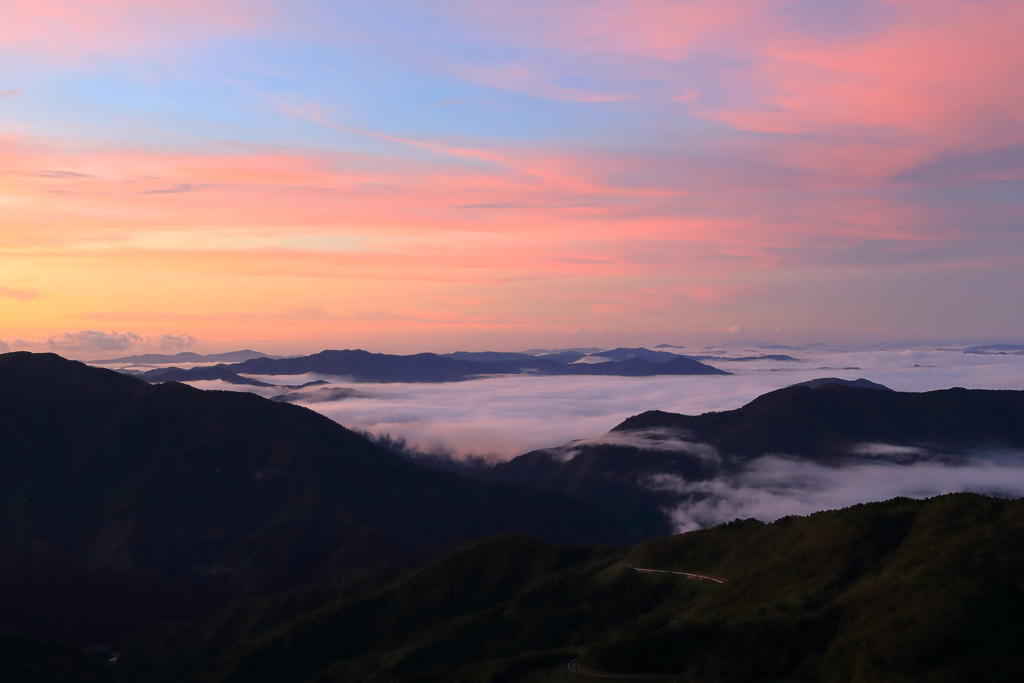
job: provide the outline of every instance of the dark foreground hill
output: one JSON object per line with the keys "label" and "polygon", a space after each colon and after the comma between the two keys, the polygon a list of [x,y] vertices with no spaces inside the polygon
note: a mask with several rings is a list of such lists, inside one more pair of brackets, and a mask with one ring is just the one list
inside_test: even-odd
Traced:
{"label": "dark foreground hill", "polygon": [[127,639],[117,671],[128,683],[459,682],[505,681],[509,683],[602,680],[568,671],[568,662],[588,673],[642,674],[675,681],[737,683],[763,679],[823,682],[884,681],[891,683],[1016,683],[1024,677],[1024,503],[960,493],[924,501],[898,499],[763,524],[751,519],[649,542],[629,551],[550,546],[516,535],[469,544],[423,568],[390,578],[387,567],[278,596],[238,601],[194,622],[161,624]]}
{"label": "dark foreground hill", "polygon": [[417,565],[468,539],[517,530],[555,542],[606,543],[625,539],[606,518],[584,503],[547,489],[517,484],[491,484],[416,466],[311,410],[242,393],[200,391],[175,382],[152,386],[135,378],[47,354],[11,353],[0,355],[0,626],[85,644],[102,642],[157,619],[190,618],[233,597],[278,591],[322,579],[347,568],[386,561],[405,566]]}
{"label": "dark foreground hill", "polygon": [[108,663],[110,654],[106,652],[87,652],[77,648],[6,632],[0,632],[0,681],[7,683],[116,683],[116,673]]}
{"label": "dark foreground hill", "polygon": [[977,450],[1024,449],[1024,391],[997,391],[953,389],[920,393],[894,392],[880,386],[819,380],[766,393],[739,409],[691,416],[653,410],[627,419],[603,437],[570,443],[560,448],[535,451],[486,470],[474,469],[471,474],[496,481],[527,482],[549,487],[587,501],[631,526],[653,536],[671,532],[664,510],[681,503],[677,491],[649,486],[653,477],[670,474],[688,481],[707,480],[741,468],[753,458],[772,453],[838,465],[863,456],[857,450],[867,446],[874,461],[887,458],[903,461],[941,456],[945,460]]}
{"label": "dark foreground hill", "polygon": [[152,370],[138,375],[149,382],[207,380],[211,372],[220,372],[218,378],[234,382],[223,373],[266,375],[295,375],[314,373],[349,377],[356,381],[373,382],[445,382],[462,381],[486,375],[507,374],[650,376],[657,375],[725,375],[729,373],[688,358],[678,357],[662,362],[638,358],[594,364],[573,364],[547,358],[524,357],[510,360],[476,360],[425,353],[405,356],[373,353],[361,350],[328,350],[313,355],[284,359],[256,358],[235,364],[193,369],[169,368]]}

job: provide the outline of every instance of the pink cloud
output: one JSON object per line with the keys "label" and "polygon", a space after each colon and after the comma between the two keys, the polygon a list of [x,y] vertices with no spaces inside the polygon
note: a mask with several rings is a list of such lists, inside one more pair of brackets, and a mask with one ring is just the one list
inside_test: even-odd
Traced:
{"label": "pink cloud", "polygon": [[886,27],[860,41],[830,41],[814,35],[767,31],[759,42],[758,61],[752,69],[736,74],[735,88],[764,92],[763,106],[706,113],[742,128],[785,133],[852,133],[857,129],[874,129],[883,134],[921,138],[924,144],[948,146],[984,142],[1014,142],[1021,139],[1020,125],[998,129],[994,140],[992,128],[978,125],[991,120],[1020,123],[1024,114],[1024,84],[1013,75],[1024,56],[1024,46],[1017,38],[1017,28],[1024,19],[1024,7],[1015,2],[891,2],[902,10]]}
{"label": "pink cloud", "polygon": [[513,40],[518,44],[569,52],[602,53],[648,57],[664,60],[678,60],[701,46],[735,32],[737,26],[758,18],[767,10],[785,4],[776,0],[756,0],[740,3],[725,3],[712,0],[697,0],[683,3],[673,0],[637,0],[625,4],[614,0],[573,1],[554,4],[537,0],[510,4],[470,1],[458,4],[457,21],[471,31],[503,41]]}
{"label": "pink cloud", "polygon": [[14,299],[23,303],[30,301],[39,296],[38,292],[31,290],[18,288],[0,287],[0,297]]}
{"label": "pink cloud", "polygon": [[272,12],[272,5],[264,0],[178,0],[169,3],[158,0],[64,0],[44,4],[30,0],[8,0],[4,5],[4,20],[0,24],[0,48],[38,51],[64,61],[78,60],[87,55],[114,55],[135,60],[142,56],[163,53],[167,48],[197,41],[251,30],[256,26],[267,26]]}
{"label": "pink cloud", "polygon": [[[745,131],[784,135],[797,141],[762,142],[763,153],[807,171],[834,177],[836,184],[876,182],[934,160],[950,150],[984,152],[1024,141],[1024,82],[1016,71],[1024,59],[1024,43],[1017,34],[1024,21],[1024,6],[1014,0],[984,2],[881,0],[873,5],[878,18],[864,28],[844,34],[803,26],[787,1],[730,3],[642,0],[637,2],[537,3],[462,3],[461,24],[489,39],[537,51],[534,56],[486,66],[471,64],[455,67],[458,73],[473,80],[535,96],[575,101],[610,99],[684,103],[688,114],[708,118]],[[593,78],[590,90],[566,91],[559,83],[569,77]],[[709,93],[694,78],[704,78],[713,92]]]}
{"label": "pink cloud", "polygon": [[[288,262],[307,252],[337,261],[353,258],[361,270],[406,263],[406,273],[461,265],[467,253],[475,255],[470,263],[516,272],[613,273],[670,270],[685,262],[704,272],[744,264],[770,268],[784,258],[765,249],[800,246],[826,232],[837,246],[877,238],[919,239],[917,231],[904,225],[921,224],[926,217],[919,207],[857,197],[809,197],[796,207],[759,187],[759,179],[727,166],[702,169],[704,177],[687,188],[673,187],[672,172],[656,173],[643,184],[619,184],[616,178],[630,169],[658,169],[658,158],[575,151],[487,148],[467,151],[429,142],[429,149],[456,157],[449,162],[297,150],[270,152],[259,148],[238,149],[232,154],[159,153],[140,150],[85,150],[75,155],[23,140],[2,145],[8,167],[3,173],[6,186],[19,200],[9,211],[3,243],[113,250],[269,252]],[[476,156],[486,163],[466,165],[459,160]],[[839,181],[825,179],[822,190]],[[204,235],[191,236],[201,225]]]}

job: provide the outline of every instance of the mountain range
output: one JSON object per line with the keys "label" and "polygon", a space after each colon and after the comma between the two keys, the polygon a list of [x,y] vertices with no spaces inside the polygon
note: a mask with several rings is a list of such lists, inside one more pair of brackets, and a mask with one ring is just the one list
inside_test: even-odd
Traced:
{"label": "mountain range", "polygon": [[1016,344],[990,344],[992,345],[976,346],[968,348],[964,352],[969,354],[988,355],[1024,355],[1024,345]]}
{"label": "mountain range", "polygon": [[372,382],[448,382],[468,380],[482,376],[502,374],[640,376],[665,375],[725,375],[729,373],[686,357],[664,354],[673,357],[654,360],[639,357],[591,364],[582,364],[522,354],[523,358],[507,359],[508,354],[497,354],[499,361],[488,354],[462,354],[457,358],[428,353],[403,356],[372,353],[361,350],[328,350],[313,355],[281,359],[255,358],[235,364],[186,369],[176,368],[153,369],[137,375],[148,382],[187,381],[218,379],[234,383],[246,384],[254,381],[242,375],[298,375],[310,373],[350,377],[355,381]]}

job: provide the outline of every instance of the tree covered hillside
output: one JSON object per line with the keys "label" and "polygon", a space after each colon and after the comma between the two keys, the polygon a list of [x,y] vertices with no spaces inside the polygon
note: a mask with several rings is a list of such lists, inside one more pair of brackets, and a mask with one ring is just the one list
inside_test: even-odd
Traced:
{"label": "tree covered hillside", "polygon": [[[568,661],[589,672],[662,675],[693,683],[774,678],[844,683],[848,681],[934,682],[1022,680],[1024,669],[1024,503],[958,493],[927,500],[898,499],[768,523],[746,520],[649,542],[627,550],[549,546],[522,536],[505,536],[473,543],[421,568],[386,582],[387,569],[359,578],[365,591],[355,596],[350,582],[235,603],[192,623],[166,623],[139,634],[126,643],[120,672],[125,680],[158,683],[244,683],[375,681],[532,681],[591,680],[566,668]],[[685,572],[718,578],[724,583],[637,568]]]}

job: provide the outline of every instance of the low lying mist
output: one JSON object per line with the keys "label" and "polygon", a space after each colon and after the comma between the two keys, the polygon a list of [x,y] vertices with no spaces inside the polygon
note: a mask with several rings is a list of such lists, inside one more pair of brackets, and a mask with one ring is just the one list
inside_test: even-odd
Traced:
{"label": "low lying mist", "polygon": [[834,465],[823,465],[803,459],[769,454],[748,462],[738,470],[703,481],[685,481],[676,475],[655,475],[647,483],[652,489],[679,494],[684,500],[668,512],[677,532],[709,527],[738,518],[755,518],[767,523],[789,515],[799,515],[899,497],[924,498],[947,493],[970,492],[1012,498],[1024,496],[1024,452],[999,451],[962,457],[937,454],[932,459],[918,453],[913,463],[859,459]]}
{"label": "low lying mist", "polygon": [[[427,453],[446,453],[457,459],[474,456],[503,461],[526,452],[602,435],[629,416],[653,409],[690,414],[737,408],[766,392],[818,377],[865,378],[900,391],[921,391],[951,388],[1024,389],[1024,356],[988,356],[941,350],[847,351],[843,352],[787,351],[803,362],[754,361],[727,365],[732,376],[582,377],[513,375],[439,384],[358,383],[331,376],[252,376],[270,384],[293,386],[320,379],[331,383],[298,391],[229,384],[217,381],[192,382],[199,388],[251,391],[268,397],[288,393],[290,401],[314,409],[348,427],[404,439],[413,449]],[[327,391],[342,388],[354,393]]]}

